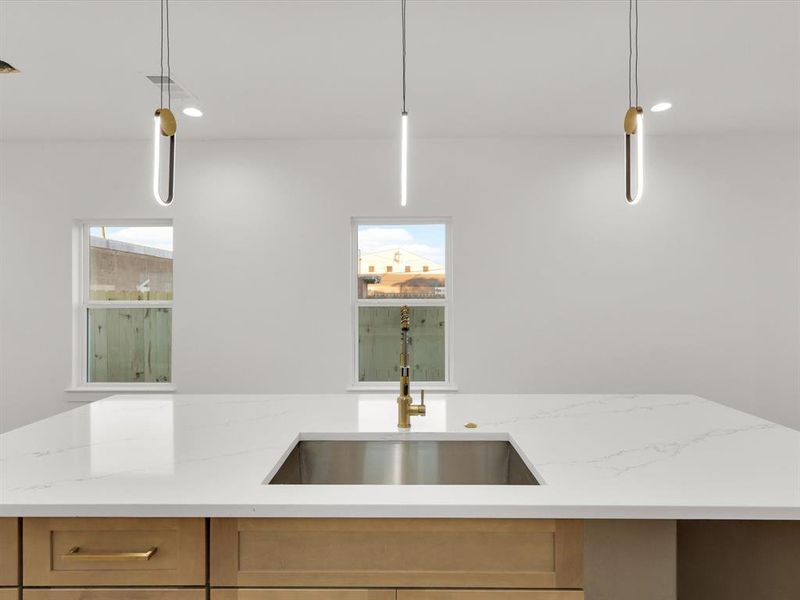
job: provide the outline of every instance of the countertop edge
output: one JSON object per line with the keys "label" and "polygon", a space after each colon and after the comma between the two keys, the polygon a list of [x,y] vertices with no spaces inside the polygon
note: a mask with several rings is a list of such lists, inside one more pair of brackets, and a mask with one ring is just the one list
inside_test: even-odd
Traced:
{"label": "countertop edge", "polygon": [[667,506],[540,506],[438,505],[434,506],[418,505],[405,507],[389,506],[326,505],[319,506],[275,505],[266,506],[240,505],[141,505],[130,504],[110,505],[10,505],[0,505],[0,517],[108,517],[261,518],[435,518],[542,519],[621,519],[684,520],[800,520],[800,507]]}

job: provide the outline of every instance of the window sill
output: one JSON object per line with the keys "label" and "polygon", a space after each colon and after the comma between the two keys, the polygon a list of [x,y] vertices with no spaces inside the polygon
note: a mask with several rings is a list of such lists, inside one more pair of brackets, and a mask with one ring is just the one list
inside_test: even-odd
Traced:
{"label": "window sill", "polygon": [[[94,393],[173,393],[177,391],[175,384],[122,384],[118,385],[110,384],[84,384],[69,387],[64,390],[67,393],[73,394]],[[84,402],[85,400],[77,399],[69,401]]]}
{"label": "window sill", "polygon": [[[383,393],[392,392],[397,392],[399,383],[394,382],[387,384],[370,383],[349,385],[346,389],[347,392],[363,393],[374,392],[379,392]],[[431,393],[446,392],[458,392],[458,388],[455,384],[449,383],[412,382],[412,390],[424,390]]]}

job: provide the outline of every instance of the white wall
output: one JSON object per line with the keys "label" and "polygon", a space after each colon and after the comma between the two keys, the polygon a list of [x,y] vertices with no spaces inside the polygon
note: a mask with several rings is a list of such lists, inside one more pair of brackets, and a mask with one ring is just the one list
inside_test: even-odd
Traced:
{"label": "white wall", "polygon": [[[0,147],[0,422],[5,430],[69,409],[71,333],[71,222],[75,218],[172,217],[175,227],[174,379],[180,392],[342,392],[349,382],[350,322],[348,269],[350,216],[453,216],[456,380],[463,392],[691,392],[800,428],[800,294],[798,290],[800,154],[795,136],[780,137],[650,137],[646,198],[635,208],[623,202],[622,137],[521,140],[430,140],[413,142],[409,209],[398,208],[397,147],[388,141],[274,142],[179,142],[177,199],[173,208],[157,208],[150,194],[150,142],[9,144]],[[341,268],[318,270],[331,262]]]}

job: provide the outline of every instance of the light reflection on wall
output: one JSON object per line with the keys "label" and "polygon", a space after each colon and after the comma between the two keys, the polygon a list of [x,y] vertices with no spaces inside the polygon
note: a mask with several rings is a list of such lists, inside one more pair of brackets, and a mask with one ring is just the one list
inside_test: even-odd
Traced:
{"label": "light reflection on wall", "polygon": [[174,471],[174,431],[173,402],[164,400],[137,399],[108,401],[95,403],[90,406],[91,476],[96,477],[116,474],[131,477],[144,476],[172,475]]}
{"label": "light reflection on wall", "polygon": [[[395,399],[384,399],[360,398],[358,402],[358,432],[367,432],[397,431],[397,403]],[[447,431],[447,400],[432,398],[428,395],[426,402],[427,415],[423,417],[415,416],[411,418],[411,432],[430,431]],[[415,403],[420,402],[417,394],[414,398]]]}

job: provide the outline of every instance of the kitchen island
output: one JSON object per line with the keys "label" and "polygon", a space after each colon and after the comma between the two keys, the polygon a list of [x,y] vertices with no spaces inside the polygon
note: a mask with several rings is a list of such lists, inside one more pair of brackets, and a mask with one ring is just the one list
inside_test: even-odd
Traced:
{"label": "kitchen island", "polygon": [[[346,598],[404,598],[536,599],[573,598],[633,597],[623,590],[603,591],[621,561],[634,590],[645,580],[665,598],[676,597],[666,580],[675,569],[676,521],[716,519],[800,521],[800,433],[694,396],[666,395],[428,395],[426,417],[413,417],[411,432],[398,433],[394,395],[218,396],[115,396],[0,435],[0,515],[19,522],[26,551],[39,551],[40,558],[23,556],[23,591],[29,567],[32,587],[53,587],[51,596],[27,600],[71,600],[63,586],[205,585],[223,600],[232,594],[250,600],[318,597],[297,595],[301,589],[368,590]],[[299,440],[398,440],[507,440],[524,460],[540,485],[267,485]],[[142,543],[158,524],[163,522],[169,533],[153,534],[173,552],[164,550],[135,564],[154,564],[167,558],[176,578],[133,577],[89,577],[90,567],[107,564],[97,555],[80,556],[82,543],[69,532],[83,530],[89,553],[114,543],[107,531],[134,532],[131,544]],[[210,543],[210,567],[190,554]],[[344,573],[337,556],[346,556],[358,566]],[[253,595],[256,588],[289,590]],[[480,559],[481,547],[494,559]],[[482,596],[462,595],[483,588]],[[181,568],[192,575],[181,580]]]}

